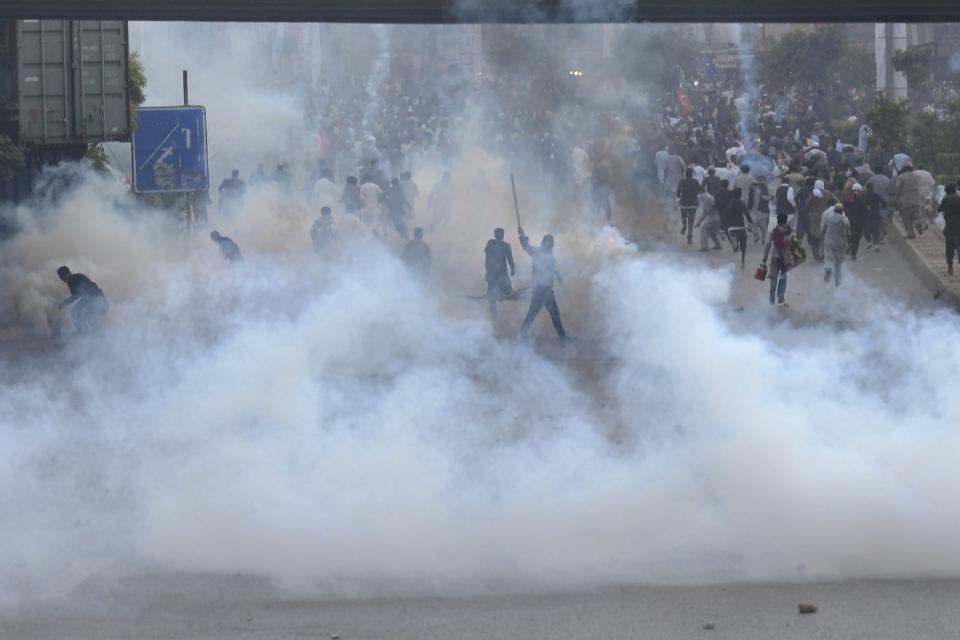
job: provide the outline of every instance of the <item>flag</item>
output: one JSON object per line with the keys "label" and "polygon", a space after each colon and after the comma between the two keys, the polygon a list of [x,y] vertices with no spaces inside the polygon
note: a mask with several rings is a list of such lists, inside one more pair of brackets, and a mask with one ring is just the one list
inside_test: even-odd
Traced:
{"label": "flag", "polygon": [[682,68],[678,67],[679,75],[678,84],[676,92],[677,107],[680,114],[685,116],[690,114],[692,110],[691,105],[686,90],[686,79]]}

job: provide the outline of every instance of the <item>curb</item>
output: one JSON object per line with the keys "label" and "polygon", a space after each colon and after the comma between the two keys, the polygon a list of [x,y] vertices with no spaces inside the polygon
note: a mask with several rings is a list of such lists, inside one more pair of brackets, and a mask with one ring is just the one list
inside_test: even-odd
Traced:
{"label": "curb", "polygon": [[923,285],[934,294],[939,294],[943,303],[951,306],[960,311],[960,281],[957,277],[951,278],[946,275],[945,248],[945,241],[939,230],[931,223],[923,235],[913,239],[906,239],[906,234],[898,215],[896,213],[891,224],[887,225],[888,237],[893,245],[897,247]]}

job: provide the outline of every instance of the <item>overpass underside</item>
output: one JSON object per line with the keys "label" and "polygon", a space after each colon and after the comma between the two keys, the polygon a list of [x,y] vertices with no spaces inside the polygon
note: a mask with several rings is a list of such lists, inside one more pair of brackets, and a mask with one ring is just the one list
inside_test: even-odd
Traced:
{"label": "overpass underside", "polygon": [[0,4],[0,16],[17,18],[230,21],[304,21],[382,23],[541,22],[799,22],[917,22],[960,21],[960,3],[948,0],[916,0],[907,3],[900,0],[810,0],[787,2],[779,0],[365,0],[159,0],[3,0]]}

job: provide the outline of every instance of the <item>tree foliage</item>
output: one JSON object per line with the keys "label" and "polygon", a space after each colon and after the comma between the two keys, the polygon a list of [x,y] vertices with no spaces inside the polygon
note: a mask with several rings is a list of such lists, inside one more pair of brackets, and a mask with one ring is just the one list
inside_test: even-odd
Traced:
{"label": "tree foliage", "polygon": [[883,96],[877,96],[873,108],[865,115],[865,121],[872,131],[871,142],[879,148],[891,153],[900,151],[906,148],[907,144],[906,135],[908,118],[910,111],[909,104],[904,100],[890,100]]}
{"label": "tree foliage", "polygon": [[530,75],[537,77],[556,66],[551,64],[551,58],[546,49],[537,42],[529,30],[522,27],[503,25],[492,25],[483,33],[485,58],[493,71],[498,75]]}
{"label": "tree foliage", "polygon": [[907,126],[908,146],[912,157],[917,164],[930,168],[936,172],[956,175],[954,156],[957,150],[957,141],[960,134],[960,100],[955,99],[940,105],[937,109],[911,112]]}
{"label": "tree foliage", "polygon": [[147,78],[144,66],[137,52],[131,52],[128,59],[129,77],[130,81],[129,88],[129,93],[131,126],[135,131],[137,120],[137,108],[144,103],[146,96]]}
{"label": "tree foliage", "polygon": [[616,41],[614,49],[614,58],[620,66],[620,71],[628,81],[637,86],[647,86],[662,93],[675,89],[681,75],[691,78],[696,75],[698,64],[698,52],[691,46],[689,38],[674,30],[664,31],[659,30],[639,37],[633,32],[626,32]]}
{"label": "tree foliage", "polygon": [[102,173],[108,172],[108,161],[105,148],[102,144],[89,145],[85,156],[92,164],[95,170]]}
{"label": "tree foliage", "polygon": [[866,122],[873,129],[872,143],[887,153],[908,152],[916,165],[926,167],[932,172],[957,177],[959,159],[956,142],[960,137],[960,98],[939,104],[936,108],[918,111],[912,110],[906,100],[890,100],[883,97],[878,97],[873,108],[866,116]]}
{"label": "tree foliage", "polygon": [[6,181],[12,179],[16,172],[25,167],[25,159],[23,151],[21,147],[13,143],[9,136],[0,133],[0,181]]}
{"label": "tree foliage", "polygon": [[771,90],[798,88],[808,93],[828,83],[842,59],[845,48],[844,44],[843,27],[839,25],[820,26],[811,32],[792,31],[788,33],[757,55],[761,82]]}
{"label": "tree foliage", "polygon": [[933,51],[929,48],[910,48],[908,49],[895,51],[891,57],[891,62],[894,69],[904,74],[911,89],[920,90],[930,79]]}

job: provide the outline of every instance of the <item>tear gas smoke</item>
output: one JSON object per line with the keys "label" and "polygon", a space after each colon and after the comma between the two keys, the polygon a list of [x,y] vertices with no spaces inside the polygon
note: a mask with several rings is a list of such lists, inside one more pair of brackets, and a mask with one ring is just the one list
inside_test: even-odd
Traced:
{"label": "tear gas smoke", "polygon": [[[396,259],[396,246],[373,241],[341,215],[342,248],[321,260],[311,252],[308,231],[316,212],[271,188],[252,190],[236,215],[215,217],[215,226],[238,241],[247,260],[231,267],[202,234],[182,235],[174,222],[127,199],[123,186],[86,174],[66,197],[15,211],[23,229],[0,252],[2,316],[48,334],[59,322],[53,306],[66,295],[54,269],[66,263],[100,282],[112,304],[104,332],[4,371],[0,394],[0,506],[0,594],[50,594],[72,570],[101,574],[142,571],[245,572],[267,575],[286,586],[340,593],[484,591],[493,588],[561,588],[617,583],[959,575],[960,549],[954,536],[960,513],[960,475],[955,464],[959,402],[943,383],[959,374],[955,317],[900,308],[878,292],[836,302],[857,328],[838,332],[833,325],[795,326],[751,307],[735,323],[724,314],[733,274],[681,259],[668,250],[635,251],[609,229],[592,232],[583,206],[569,203],[558,214],[544,182],[521,182],[521,204],[531,236],[581,213],[557,239],[558,267],[567,275],[559,303],[585,340],[571,355],[543,354],[526,343],[492,337],[484,308],[462,301],[460,293],[481,287],[482,244],[494,226],[510,227],[509,161],[467,145],[453,167],[455,203],[448,226],[432,235],[437,279],[429,291],[419,287]],[[248,129],[256,115],[226,107],[251,87],[220,69],[223,80],[207,85],[211,131],[226,131],[217,147],[252,159],[247,134],[282,152],[272,134]],[[282,95],[263,101],[291,123],[299,117]],[[480,168],[489,179],[482,202],[471,191]],[[529,261],[517,250],[518,274],[528,273]],[[442,167],[427,163],[422,174],[439,177]],[[942,358],[927,355],[932,345],[947,346]],[[523,308],[504,311],[515,327]]]}

